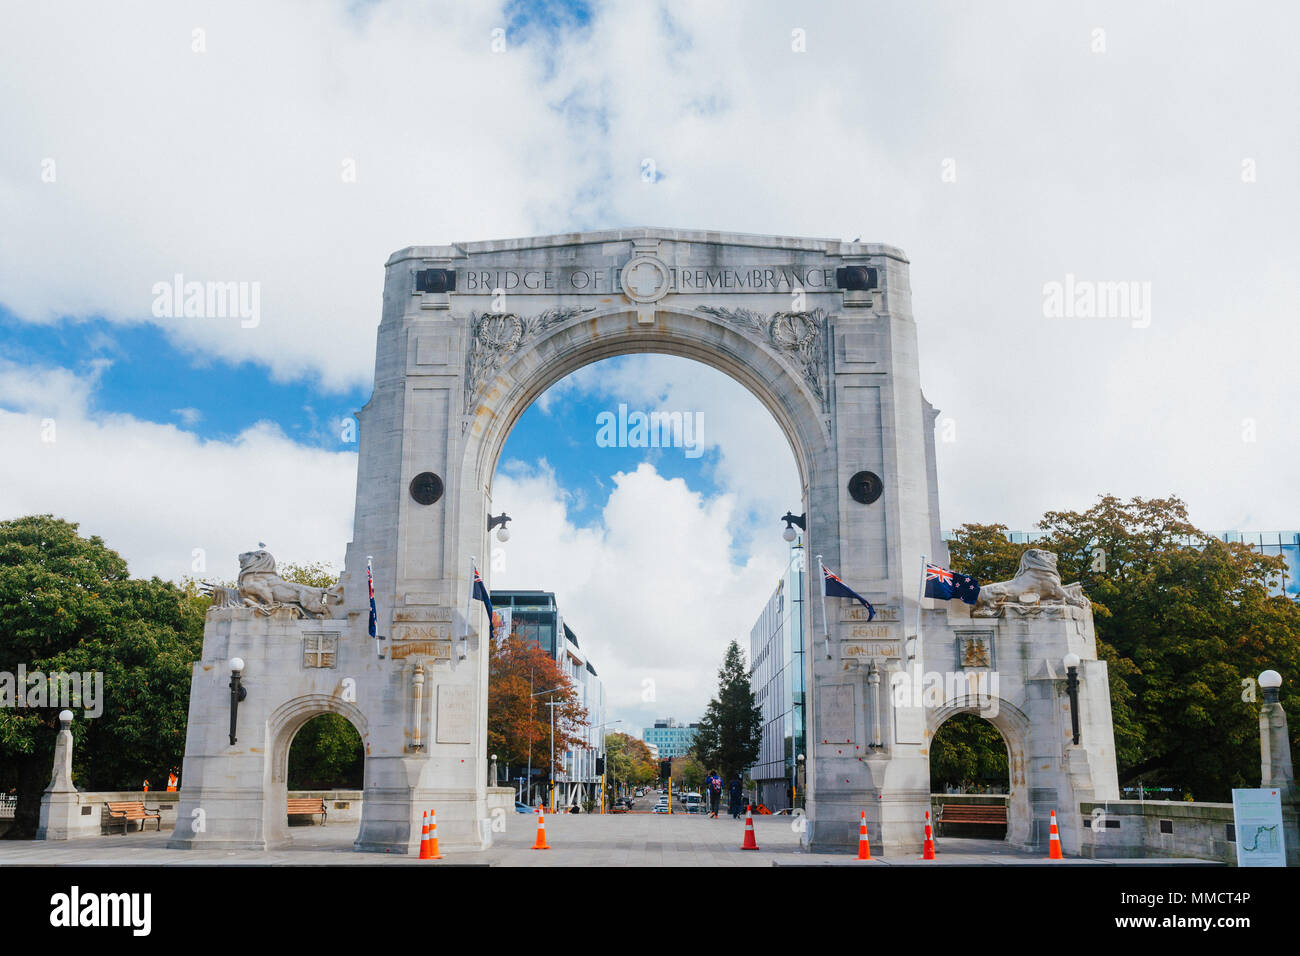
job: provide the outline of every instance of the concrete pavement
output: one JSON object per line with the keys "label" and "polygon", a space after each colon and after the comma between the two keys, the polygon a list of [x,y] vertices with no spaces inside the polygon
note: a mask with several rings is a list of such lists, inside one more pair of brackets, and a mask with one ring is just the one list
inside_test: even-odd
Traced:
{"label": "concrete pavement", "polygon": [[[264,852],[209,850],[169,850],[165,846],[169,833],[136,833],[62,842],[38,841],[0,841],[0,866],[99,865],[340,865],[601,866],[738,867],[771,866],[938,866],[953,865],[1016,866],[1046,864],[1044,855],[1014,852],[1001,841],[965,838],[947,838],[937,841],[937,860],[923,861],[917,856],[881,858],[861,863],[852,855],[806,853],[800,848],[798,821],[786,816],[754,817],[758,851],[742,851],[743,825],[723,814],[717,821],[702,815],[632,813],[615,815],[547,815],[546,828],[550,851],[532,851],[536,828],[536,816],[512,813],[505,821],[506,832],[495,832],[493,848],[483,852],[443,850],[444,860],[431,862],[408,856],[352,852],[357,825],[293,827],[291,846]],[[1210,864],[1197,860],[1088,860],[1075,858],[1051,865],[1102,867],[1140,864]]]}

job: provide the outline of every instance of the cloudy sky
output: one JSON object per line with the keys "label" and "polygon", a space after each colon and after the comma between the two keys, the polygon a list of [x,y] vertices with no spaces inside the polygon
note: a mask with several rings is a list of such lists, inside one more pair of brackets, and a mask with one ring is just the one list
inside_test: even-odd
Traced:
{"label": "cloudy sky", "polygon": [[[357,447],[340,425],[369,397],[385,257],[400,247],[644,224],[888,242],[909,254],[926,395],[941,409],[939,459],[943,525],[992,520],[1027,529],[1048,508],[1084,508],[1099,493],[1183,496],[1202,528],[1274,530],[1296,527],[1300,194],[1300,67],[1292,49],[1300,15],[1292,5],[1163,0],[1143,4],[939,3],[637,3],[253,3],[25,4],[7,10],[0,49],[0,518],[50,510],[107,539],[139,574],[233,576],[235,553],[262,539],[283,560],[341,560],[350,534]],[[773,517],[798,504],[793,459],[770,418],[750,395],[708,367],[638,355],[585,369],[553,388],[512,433],[493,494],[518,520],[494,585],[555,590],[627,722],[699,716],[727,638],[743,638],[777,580],[783,549]],[[701,411],[707,423],[702,457],[596,448],[595,414],[618,405]],[[154,288],[174,277],[258,284],[258,320],[157,317]],[[1145,306],[1131,315],[1052,316],[1044,287],[1064,282],[1136,282]],[[641,700],[644,679],[655,680],[657,700]]]}

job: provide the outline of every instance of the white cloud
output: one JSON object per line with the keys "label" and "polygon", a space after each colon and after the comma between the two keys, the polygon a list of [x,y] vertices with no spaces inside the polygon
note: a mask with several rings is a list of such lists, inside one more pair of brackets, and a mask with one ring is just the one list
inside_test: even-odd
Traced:
{"label": "white cloud", "polygon": [[178,580],[184,576],[235,579],[238,553],[265,540],[279,561],[329,561],[339,569],[350,533],[357,455],[327,452],[292,442],[272,423],[258,423],[230,441],[204,441],[172,425],[157,424],[122,415],[96,416],[87,410],[94,383],[63,369],[0,367],[0,413],[0,511],[4,518],[47,512],[79,524],[82,535],[99,535],[127,560],[132,575]]}

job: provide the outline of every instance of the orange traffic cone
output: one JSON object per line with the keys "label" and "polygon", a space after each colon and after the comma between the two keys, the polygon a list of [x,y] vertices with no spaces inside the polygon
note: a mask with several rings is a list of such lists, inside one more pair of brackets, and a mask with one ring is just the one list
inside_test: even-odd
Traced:
{"label": "orange traffic cone", "polygon": [[442,859],[442,855],[440,854],[436,820],[436,810],[432,809],[428,813],[428,824],[427,851],[422,847],[422,858],[435,860]]}
{"label": "orange traffic cone", "polygon": [[429,835],[428,812],[424,811],[422,819],[422,828],[419,854],[418,859],[429,859],[429,850],[428,839]]}
{"label": "orange traffic cone", "polygon": [[741,850],[758,850],[759,848],[756,842],[755,833],[753,823],[751,808],[747,804],[746,811],[746,819],[744,839]]}
{"label": "orange traffic cone", "polygon": [[860,826],[858,855],[857,859],[862,860],[872,860],[871,856],[867,826],[865,818],[865,811],[862,810]]}
{"label": "orange traffic cone", "polygon": [[538,813],[538,826],[535,844],[531,849],[538,850],[549,850],[550,848],[547,842],[544,823],[544,813],[543,808],[539,808]]}
{"label": "orange traffic cone", "polygon": [[1058,860],[1063,859],[1058,829],[1054,809],[1050,817],[1049,842],[1049,859]]}
{"label": "orange traffic cone", "polygon": [[926,811],[925,816],[926,821],[925,826],[925,835],[923,855],[922,859],[927,860],[933,860],[936,858],[929,811]]}

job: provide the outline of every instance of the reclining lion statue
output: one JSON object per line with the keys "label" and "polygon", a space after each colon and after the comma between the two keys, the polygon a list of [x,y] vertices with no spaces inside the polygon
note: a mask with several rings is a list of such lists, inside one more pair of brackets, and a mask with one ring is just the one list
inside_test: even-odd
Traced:
{"label": "reclining lion statue", "polygon": [[337,584],[330,588],[322,588],[285,581],[277,573],[275,559],[268,551],[260,549],[239,554],[240,570],[236,589],[206,584],[204,589],[212,594],[214,607],[242,606],[268,610],[277,607],[293,607],[306,616],[316,618],[331,617],[331,605],[342,605],[342,584]]}
{"label": "reclining lion statue", "polygon": [[1091,604],[1083,593],[1081,583],[1063,585],[1057,567],[1057,554],[1040,549],[1028,549],[1023,554],[1015,577],[1009,581],[982,585],[972,617],[993,617],[1001,615],[1004,605],[1067,605],[1086,608]]}

